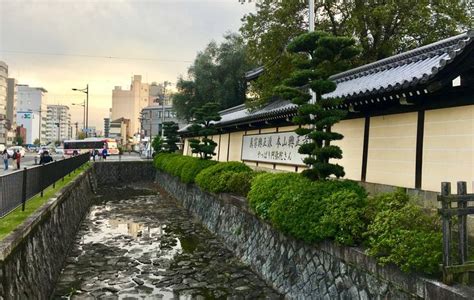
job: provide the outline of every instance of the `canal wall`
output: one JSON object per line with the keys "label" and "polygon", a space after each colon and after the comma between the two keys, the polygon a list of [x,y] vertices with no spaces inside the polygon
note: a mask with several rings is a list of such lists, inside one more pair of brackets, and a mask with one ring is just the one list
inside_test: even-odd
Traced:
{"label": "canal wall", "polygon": [[60,273],[68,251],[73,242],[79,225],[83,217],[88,210],[94,198],[92,190],[96,187],[93,168],[89,168],[75,179],[35,212],[27,218],[27,220],[8,236],[0,242],[0,299],[48,299],[53,290],[56,281]]}
{"label": "canal wall", "polygon": [[156,182],[179,201],[211,231],[224,240],[227,247],[271,285],[289,299],[410,299],[414,298],[435,299],[474,299],[474,294],[470,289],[461,286],[451,287],[433,280],[403,273],[395,266],[379,266],[373,258],[366,255],[362,249],[354,247],[343,247],[331,242],[312,244],[305,243],[284,235],[276,230],[272,226],[256,217],[248,207],[246,199],[225,194],[215,195],[200,190],[197,186],[183,183],[177,178],[159,171],[156,175]]}

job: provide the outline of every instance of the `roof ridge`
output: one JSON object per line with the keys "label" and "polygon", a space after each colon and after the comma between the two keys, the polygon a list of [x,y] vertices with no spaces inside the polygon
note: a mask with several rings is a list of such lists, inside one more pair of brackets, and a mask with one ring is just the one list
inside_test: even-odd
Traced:
{"label": "roof ridge", "polygon": [[461,34],[423,46],[392,56],[367,64],[331,76],[330,79],[339,82],[359,77],[355,75],[362,73],[365,75],[380,71],[403,64],[403,61],[410,60],[415,62],[427,56],[435,56],[439,52],[448,47],[454,47],[461,43],[466,43],[465,39],[474,38],[474,30],[470,30]]}

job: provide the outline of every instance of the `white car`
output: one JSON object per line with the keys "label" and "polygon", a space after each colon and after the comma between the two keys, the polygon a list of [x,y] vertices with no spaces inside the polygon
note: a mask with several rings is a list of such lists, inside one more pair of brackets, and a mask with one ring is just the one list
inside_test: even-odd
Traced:
{"label": "white car", "polygon": [[64,148],[60,147],[56,147],[54,152],[57,154],[62,155],[64,155]]}
{"label": "white car", "polygon": [[14,153],[16,153],[18,150],[20,153],[22,158],[23,157],[25,156],[25,149],[21,146],[12,146],[7,149],[7,152],[10,157],[12,157]]}

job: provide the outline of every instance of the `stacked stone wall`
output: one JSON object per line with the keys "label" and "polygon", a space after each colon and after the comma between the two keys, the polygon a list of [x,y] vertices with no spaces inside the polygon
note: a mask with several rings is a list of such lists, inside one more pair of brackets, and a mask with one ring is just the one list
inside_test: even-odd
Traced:
{"label": "stacked stone wall", "polygon": [[181,183],[178,179],[162,172],[157,172],[156,181],[169,193],[182,203],[184,207],[190,211],[211,231],[224,240],[227,247],[277,290],[291,299],[411,299],[415,298],[434,299],[474,299],[474,293],[466,287],[450,287],[433,280],[403,273],[393,266],[378,266],[374,259],[366,255],[362,249],[353,247],[342,247],[330,242],[311,245],[284,235],[259,219],[248,209],[246,199],[224,194],[216,195],[201,191],[197,186]]}
{"label": "stacked stone wall", "polygon": [[21,225],[15,231],[0,242],[0,299],[47,299],[52,292],[56,281],[61,271],[63,264],[85,212],[88,210],[94,198],[92,191],[95,185],[93,169],[89,169],[64,188],[34,213]]}

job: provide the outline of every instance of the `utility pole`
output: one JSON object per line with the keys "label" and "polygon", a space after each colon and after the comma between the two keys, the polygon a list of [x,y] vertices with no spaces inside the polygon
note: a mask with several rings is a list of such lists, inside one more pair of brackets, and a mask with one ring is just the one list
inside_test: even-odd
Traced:
{"label": "utility pole", "polygon": [[82,92],[86,94],[85,111],[85,132],[86,138],[88,135],[88,112],[89,94],[89,88],[88,84],[87,84],[85,89],[80,89],[74,88],[71,90],[76,91]]}
{"label": "utility pole", "polygon": [[163,91],[162,108],[162,114],[161,131],[161,137],[164,138],[164,129],[165,111],[165,107],[166,91],[166,87],[171,84],[170,82],[166,81],[164,81],[163,86]]}

